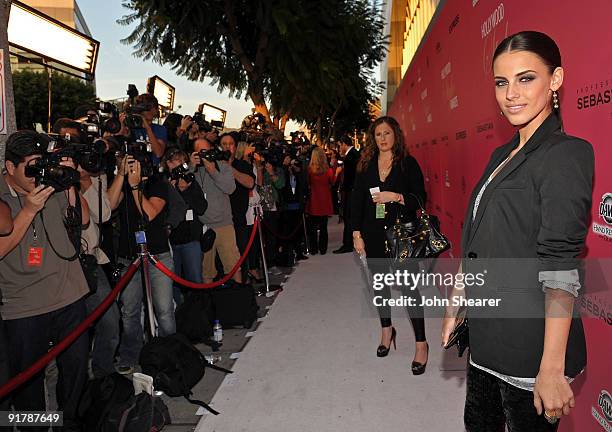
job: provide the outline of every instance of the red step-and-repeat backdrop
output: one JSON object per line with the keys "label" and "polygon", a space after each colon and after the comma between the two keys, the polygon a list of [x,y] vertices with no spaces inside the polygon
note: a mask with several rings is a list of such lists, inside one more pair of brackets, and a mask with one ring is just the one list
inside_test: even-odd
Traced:
{"label": "red step-and-repeat backdrop", "polygon": [[[455,246],[450,256],[458,256],[462,223],[468,199],[494,148],[509,141],[515,131],[500,114],[495,99],[491,66],[492,56],[498,43],[507,36],[523,30],[537,30],[549,34],[560,47],[566,79],[559,95],[566,133],[587,139],[595,149],[596,173],[590,230],[587,242],[589,258],[609,259],[612,255],[612,34],[610,30],[612,2],[608,0],[574,1],[504,0],[448,0],[437,14],[430,29],[402,82],[388,113],[400,122],[411,152],[419,161],[425,176],[430,210],[440,217],[444,233],[448,235]],[[580,302],[588,344],[588,368],[572,385],[577,398],[577,405],[571,416],[562,422],[560,431],[612,431],[612,300],[608,284],[589,287],[587,278],[587,295]],[[607,276],[605,263],[601,263],[600,281]]]}

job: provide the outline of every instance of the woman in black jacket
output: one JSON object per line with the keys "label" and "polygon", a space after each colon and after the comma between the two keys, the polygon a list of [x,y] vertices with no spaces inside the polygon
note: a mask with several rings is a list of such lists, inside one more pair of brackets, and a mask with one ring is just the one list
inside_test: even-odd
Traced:
{"label": "woman in black jacket", "polygon": [[[181,150],[175,148],[167,152],[161,164],[170,176],[170,182],[180,193],[188,208],[185,215],[185,219],[175,228],[170,233],[169,240],[173,251],[174,269],[176,274],[192,282],[202,283],[202,255],[200,240],[203,228],[198,216],[203,215],[207,207],[207,202],[203,192],[198,183],[188,176],[192,173],[176,178],[172,176],[172,172],[189,161],[188,155]],[[181,304],[183,297],[179,286],[175,284],[173,296],[177,305]]]}
{"label": "woman in black jacket", "polygon": [[[403,134],[397,121],[391,117],[380,117],[370,126],[367,136],[367,142],[358,165],[351,205],[351,220],[354,250],[363,258],[382,260],[370,266],[372,273],[388,272],[389,268],[383,260],[389,257],[385,233],[398,219],[405,221],[416,219],[416,211],[420,207],[415,194],[424,205],[426,196],[422,172],[416,160],[406,152]],[[428,347],[425,335],[424,314],[422,306],[410,306],[408,310],[415,334],[416,348],[412,369],[413,375],[420,375],[425,371],[428,355]],[[395,344],[396,330],[392,327],[390,307],[379,306],[378,310],[382,327],[381,342],[377,350],[377,356],[382,357],[387,356],[391,343]],[[406,294],[415,299],[417,304],[421,304],[419,290],[406,290]],[[389,286],[385,286],[380,294],[386,299],[390,298]]]}
{"label": "woman in black jacket", "polygon": [[[509,36],[499,44],[493,58],[495,95],[502,114],[518,131],[511,141],[494,151],[482,177],[473,191],[463,227],[461,272],[465,274],[487,271],[485,285],[466,288],[465,295],[471,299],[496,298],[500,300],[498,308],[468,308],[470,353],[464,421],[467,431],[504,431],[505,423],[512,432],[555,431],[561,416],[569,414],[574,405],[573,393],[569,383],[586,365],[585,339],[579,312],[573,308],[581,286],[579,255],[583,252],[591,206],[594,157],[591,145],[584,140],[566,135],[562,128],[558,93],[563,81],[560,52],[555,42],[543,33],[528,31]],[[456,321],[455,309],[448,309],[443,325],[442,339],[445,344]]]}

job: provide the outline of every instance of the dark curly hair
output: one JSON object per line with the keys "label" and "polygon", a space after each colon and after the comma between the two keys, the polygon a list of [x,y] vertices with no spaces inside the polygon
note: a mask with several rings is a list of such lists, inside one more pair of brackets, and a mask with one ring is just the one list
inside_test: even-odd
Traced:
{"label": "dark curly hair", "polygon": [[383,116],[375,120],[368,129],[365,148],[362,150],[360,159],[357,168],[358,173],[366,170],[371,162],[379,153],[375,138],[375,130],[380,124],[385,123],[393,129],[394,137],[394,145],[392,150],[393,156],[393,165],[397,165],[408,155],[408,151],[405,146],[404,136],[399,124],[395,118],[388,116]]}

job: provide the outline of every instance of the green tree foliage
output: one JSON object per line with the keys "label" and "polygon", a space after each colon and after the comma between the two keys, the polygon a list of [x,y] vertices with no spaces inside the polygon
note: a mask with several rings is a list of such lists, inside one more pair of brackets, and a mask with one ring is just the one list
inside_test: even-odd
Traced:
{"label": "green tree foliage", "polygon": [[285,122],[288,118],[309,123],[344,112],[359,111],[347,106],[357,104],[367,110],[367,101],[374,99],[373,68],[384,56],[386,39],[383,35],[384,22],[378,6],[367,0],[199,0],[126,0],[123,5],[133,12],[119,21],[126,25],[135,24],[134,30],[124,42],[134,45],[136,56],[171,65],[176,72],[192,80],[210,78],[220,91],[228,90],[235,97],[248,96],[268,121]]}
{"label": "green tree foliage", "polygon": [[[41,123],[46,130],[48,114],[48,72],[38,72],[27,70],[13,72],[13,83],[17,124],[18,129],[32,129],[35,123]],[[52,123],[60,117],[73,117],[74,111],[78,106],[95,101],[95,91],[93,87],[80,79],[59,73],[52,73],[52,113],[51,117]]]}

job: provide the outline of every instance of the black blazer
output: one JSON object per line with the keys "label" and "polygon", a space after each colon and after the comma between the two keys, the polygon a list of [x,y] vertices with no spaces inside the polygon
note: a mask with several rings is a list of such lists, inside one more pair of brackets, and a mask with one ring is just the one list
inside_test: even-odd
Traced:
{"label": "black blazer", "polygon": [[[470,308],[467,315],[477,319],[470,320],[470,346],[472,359],[478,364],[507,375],[533,378],[537,375],[543,351],[545,296],[538,278],[540,271],[577,269],[587,233],[591,206],[594,159],[592,147],[587,141],[564,134],[556,114],[551,114],[537,130],[521,150],[506,164],[485,189],[473,223],[472,216],[476,196],[490,175],[519,143],[518,134],[507,144],[494,151],[482,177],[473,191],[464,222],[462,237],[463,271],[477,273],[487,269],[484,285],[466,288],[466,295],[471,298],[500,298],[499,308]],[[586,350],[582,324],[576,306],[568,340],[565,366],[566,376],[576,376],[586,365]]]}
{"label": "black blazer", "polygon": [[343,160],[343,179],[341,189],[343,191],[349,191],[353,190],[354,186],[357,167],[360,158],[360,154],[358,150],[353,147],[349,151],[346,155]]}
{"label": "black blazer", "polygon": [[[426,196],[422,172],[416,160],[408,154],[402,162],[393,166],[384,182],[380,182],[377,159],[373,158],[366,169],[356,175],[355,185],[351,200],[351,215],[350,219],[351,231],[360,230],[365,244],[366,255],[371,258],[387,258],[385,243],[385,231],[395,223],[398,218],[406,221],[416,219],[416,212],[419,207],[418,201],[410,193],[417,195],[425,206]],[[380,191],[389,191],[403,194],[405,204],[387,203],[385,209],[385,218],[376,219],[376,206],[371,197],[370,188],[379,187]]]}

